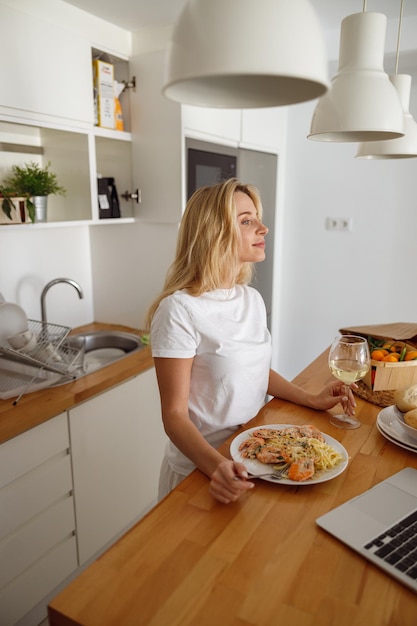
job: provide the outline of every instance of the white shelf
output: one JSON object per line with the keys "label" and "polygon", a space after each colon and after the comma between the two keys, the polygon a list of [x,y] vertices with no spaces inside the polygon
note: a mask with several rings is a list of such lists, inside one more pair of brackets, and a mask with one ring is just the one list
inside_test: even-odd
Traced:
{"label": "white shelf", "polygon": [[100,226],[124,224],[130,224],[136,221],[134,217],[128,217],[124,218],[107,219],[93,220],[85,220],[63,221],[58,222],[30,223],[8,224],[0,224],[0,237],[2,232],[12,230],[10,231],[20,230],[27,228],[34,230],[56,228],[63,228],[85,226],[94,226],[98,225]]}
{"label": "white shelf", "polygon": [[107,138],[113,140],[127,141],[128,142],[132,141],[132,136],[130,132],[113,130],[99,127],[94,125],[92,133],[97,137]]}

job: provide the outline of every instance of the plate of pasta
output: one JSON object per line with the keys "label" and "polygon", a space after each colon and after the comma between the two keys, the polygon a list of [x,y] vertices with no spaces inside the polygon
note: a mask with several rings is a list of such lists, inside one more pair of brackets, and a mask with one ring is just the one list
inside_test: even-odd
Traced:
{"label": "plate of pasta", "polygon": [[337,440],[318,430],[314,425],[271,424],[254,427],[240,433],[231,441],[230,452],[233,460],[244,464],[249,474],[255,476],[279,469],[288,464],[288,468],[279,482],[267,476],[260,477],[264,481],[290,485],[304,485],[321,483],[333,479],[344,471],[348,464],[348,454],[346,450]]}

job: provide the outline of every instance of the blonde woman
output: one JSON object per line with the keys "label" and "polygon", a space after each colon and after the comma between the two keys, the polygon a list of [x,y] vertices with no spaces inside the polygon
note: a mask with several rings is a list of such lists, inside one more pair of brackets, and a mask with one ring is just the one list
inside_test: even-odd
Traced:
{"label": "blonde woman", "polygon": [[317,395],[306,392],[270,369],[271,341],[267,327],[265,305],[259,292],[249,285],[252,276],[253,264],[264,260],[267,228],[262,222],[262,205],[256,187],[231,179],[217,185],[198,189],[189,200],[180,226],[175,259],[168,272],[163,291],[150,308],[148,318],[151,334],[151,343],[160,393],[163,424],[169,439],[160,474],[159,499],[163,497],[196,467],[209,477],[211,496],[223,503],[235,501],[243,492],[254,487],[242,464],[229,460],[215,449],[243,424],[255,416],[263,405],[267,394],[320,410],[327,410],[343,400],[353,414],[355,402],[352,394],[347,401],[340,381],[331,382]]}

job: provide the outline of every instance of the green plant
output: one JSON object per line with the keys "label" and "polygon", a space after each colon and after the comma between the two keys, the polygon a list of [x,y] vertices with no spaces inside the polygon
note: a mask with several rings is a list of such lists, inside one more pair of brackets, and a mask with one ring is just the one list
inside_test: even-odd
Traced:
{"label": "green plant", "polygon": [[50,161],[42,169],[36,162],[27,163],[22,167],[17,165],[13,165],[11,174],[4,179],[3,183],[0,187],[0,192],[3,197],[2,206],[3,211],[11,220],[11,213],[13,206],[11,197],[25,197],[28,214],[33,223],[35,220],[35,208],[31,199],[33,196],[62,195],[66,195],[66,189],[58,184],[57,176],[50,169]]}

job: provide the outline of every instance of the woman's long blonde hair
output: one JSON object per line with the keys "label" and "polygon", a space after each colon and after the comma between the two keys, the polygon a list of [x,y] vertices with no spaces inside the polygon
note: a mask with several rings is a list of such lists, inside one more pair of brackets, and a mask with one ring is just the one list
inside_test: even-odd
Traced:
{"label": "woman's long blonde hair", "polygon": [[262,219],[262,204],[257,188],[233,178],[219,184],[198,188],[188,201],[179,229],[175,258],[167,273],[163,290],[150,307],[147,314],[146,327],[149,330],[153,316],[161,300],[178,290],[186,289],[189,294],[198,296],[205,292],[221,288],[231,281],[235,284],[248,284],[252,277],[253,263],[239,263],[238,250],[240,236],[237,224],[234,196],[235,192],[243,192],[251,198],[256,209],[258,220]]}

